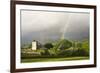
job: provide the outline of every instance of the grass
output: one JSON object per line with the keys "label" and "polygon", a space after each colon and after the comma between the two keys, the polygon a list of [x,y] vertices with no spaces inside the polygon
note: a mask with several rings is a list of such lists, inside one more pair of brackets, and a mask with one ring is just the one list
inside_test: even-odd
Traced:
{"label": "grass", "polygon": [[27,63],[38,62],[44,62],[57,61],[67,61],[71,60],[69,61],[74,60],[86,60],[90,58],[88,57],[66,57],[64,58],[37,58],[25,59],[21,59],[22,64],[23,63]]}

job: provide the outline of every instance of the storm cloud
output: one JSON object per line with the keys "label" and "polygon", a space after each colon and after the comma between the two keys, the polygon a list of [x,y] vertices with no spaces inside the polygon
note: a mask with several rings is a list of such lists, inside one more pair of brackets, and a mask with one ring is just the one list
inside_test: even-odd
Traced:
{"label": "storm cloud", "polygon": [[62,35],[65,39],[76,40],[87,39],[89,36],[89,13],[82,13],[66,12],[61,12],[45,11],[34,11],[22,10],[21,13],[21,42],[24,43],[32,42],[32,40],[37,40],[41,42],[43,42],[53,40],[61,39]]}

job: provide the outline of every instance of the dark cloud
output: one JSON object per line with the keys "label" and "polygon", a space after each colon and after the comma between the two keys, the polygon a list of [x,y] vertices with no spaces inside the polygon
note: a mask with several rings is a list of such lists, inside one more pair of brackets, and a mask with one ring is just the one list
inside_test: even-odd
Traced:
{"label": "dark cloud", "polygon": [[21,42],[24,43],[30,42],[35,39],[36,40],[41,41],[39,42],[44,42],[50,40],[48,41],[52,40],[56,40],[61,38],[64,33],[64,38],[74,40],[79,40],[88,38],[89,34],[89,13],[73,13],[69,12],[71,13],[63,12],[48,12],[44,11],[46,12],[42,11],[22,11],[21,14],[21,34],[22,32],[21,37]]}

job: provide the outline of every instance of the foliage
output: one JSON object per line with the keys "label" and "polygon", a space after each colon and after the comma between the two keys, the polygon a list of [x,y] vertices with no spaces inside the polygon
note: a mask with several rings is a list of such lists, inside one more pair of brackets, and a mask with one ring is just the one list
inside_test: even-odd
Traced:
{"label": "foliage", "polygon": [[87,40],[83,41],[82,45],[82,49],[84,49],[89,55],[89,42],[90,41]]}
{"label": "foliage", "polygon": [[49,52],[48,49],[45,49],[44,52],[41,52],[41,55],[46,55],[47,56],[51,54]]}
{"label": "foliage", "polygon": [[32,47],[32,44],[26,44],[28,45],[24,44],[25,45],[21,46],[21,49],[28,49]]}
{"label": "foliage", "polygon": [[67,56],[68,57],[72,55],[72,50],[64,50],[58,53],[60,54],[57,55],[62,56]]}
{"label": "foliage", "polygon": [[[41,48],[38,49],[33,51],[34,50],[28,49],[27,50],[24,46],[24,49],[21,50],[21,55],[22,53],[21,57],[24,58],[37,58],[41,57],[39,58],[50,57],[48,58],[53,57],[69,57],[84,56],[88,56],[89,58],[89,41],[88,40],[82,41],[71,41],[64,39],[62,40],[60,40],[54,43],[55,42],[51,43],[47,43],[44,45],[45,49]],[[32,45],[27,45],[27,48],[30,48],[31,46]],[[29,52],[31,53],[28,53]]]}
{"label": "foliage", "polygon": [[72,46],[72,42],[71,42],[68,40],[65,39],[63,40],[62,41],[61,49],[67,49],[71,47]]}
{"label": "foliage", "polygon": [[49,49],[53,47],[52,43],[47,43],[43,46],[48,49]]}

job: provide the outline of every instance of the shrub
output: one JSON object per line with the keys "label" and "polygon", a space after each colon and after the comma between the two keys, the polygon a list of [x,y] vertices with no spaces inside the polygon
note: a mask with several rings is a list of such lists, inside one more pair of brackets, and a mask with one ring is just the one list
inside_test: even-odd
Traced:
{"label": "shrub", "polygon": [[49,55],[51,54],[49,53],[48,49],[44,49],[44,52],[41,52],[41,56],[44,55],[48,56]]}
{"label": "shrub", "polygon": [[57,55],[62,56],[67,56],[68,57],[72,55],[72,51],[70,50],[64,50],[58,53],[60,54]]}
{"label": "shrub", "polygon": [[61,49],[66,49],[71,47],[72,45],[72,43],[68,40],[64,40],[66,39],[62,40],[62,44],[61,42],[62,46],[61,44]]}
{"label": "shrub", "polygon": [[74,50],[74,51],[72,55],[73,56],[88,56],[89,55],[87,51],[86,53],[86,50],[82,49],[77,49],[79,50]]}
{"label": "shrub", "polygon": [[82,44],[82,48],[87,52],[89,53],[89,41],[84,41]]}
{"label": "shrub", "polygon": [[48,49],[53,48],[53,47],[52,43],[47,43],[43,46]]}

